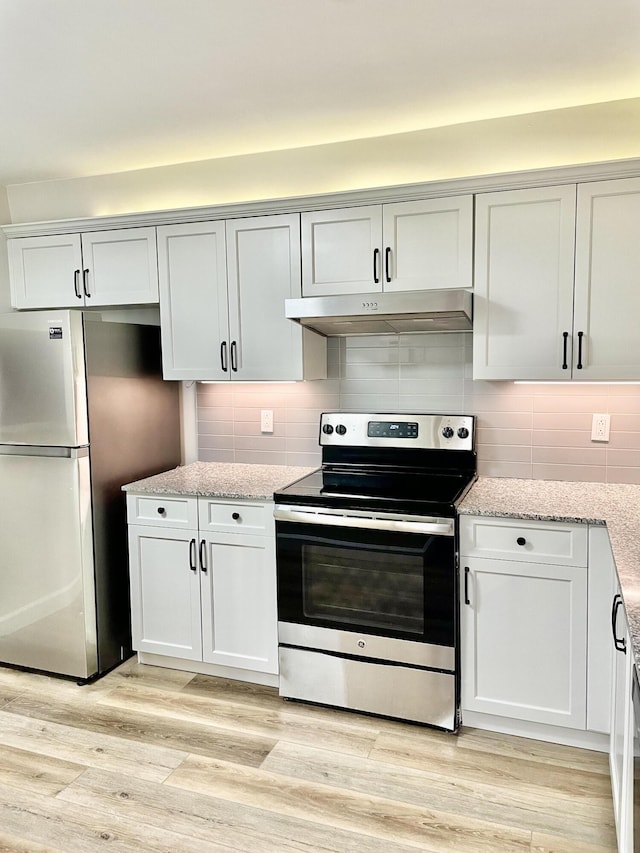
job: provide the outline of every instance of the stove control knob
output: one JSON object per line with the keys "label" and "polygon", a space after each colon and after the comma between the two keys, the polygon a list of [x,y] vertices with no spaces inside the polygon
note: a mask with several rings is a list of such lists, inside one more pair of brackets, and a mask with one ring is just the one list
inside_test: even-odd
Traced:
{"label": "stove control knob", "polygon": [[457,436],[461,439],[466,439],[469,435],[469,430],[465,427],[460,427],[457,431]]}
{"label": "stove control knob", "polygon": [[442,429],[442,433],[443,437],[447,439],[451,438],[454,434],[454,430],[449,426],[447,426]]}
{"label": "stove control knob", "polygon": [[322,430],[326,435],[329,435],[333,433],[334,429],[332,425],[327,423],[323,425]]}
{"label": "stove control knob", "polygon": [[338,424],[335,429],[336,429],[336,433],[341,436],[346,434],[347,430],[346,426],[342,424]]}

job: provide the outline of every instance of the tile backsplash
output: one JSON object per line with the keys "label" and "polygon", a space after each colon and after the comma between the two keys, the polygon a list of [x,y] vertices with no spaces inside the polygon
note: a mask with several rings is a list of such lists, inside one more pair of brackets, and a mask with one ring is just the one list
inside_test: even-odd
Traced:
{"label": "tile backsplash", "polygon": [[[560,384],[520,384],[471,380],[471,333],[363,336],[328,339],[329,379],[311,382],[262,384],[198,384],[197,404],[199,460],[311,466],[319,465],[318,426],[320,412],[328,410],[387,412],[441,412],[477,415],[478,470],[481,475],[510,477],[630,483],[640,483],[640,385]],[[609,443],[591,442],[592,413],[609,413],[612,419]],[[274,433],[264,435],[260,430],[260,410],[273,409]]]}

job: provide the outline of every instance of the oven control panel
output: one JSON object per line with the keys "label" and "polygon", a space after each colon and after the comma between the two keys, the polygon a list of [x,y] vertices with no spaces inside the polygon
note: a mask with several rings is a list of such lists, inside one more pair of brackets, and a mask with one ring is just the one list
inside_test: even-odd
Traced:
{"label": "oven control panel", "polygon": [[320,445],[363,447],[369,446],[404,447],[410,446],[425,449],[474,450],[475,417],[466,415],[404,414],[372,414],[341,412],[328,412],[321,415],[320,428]]}

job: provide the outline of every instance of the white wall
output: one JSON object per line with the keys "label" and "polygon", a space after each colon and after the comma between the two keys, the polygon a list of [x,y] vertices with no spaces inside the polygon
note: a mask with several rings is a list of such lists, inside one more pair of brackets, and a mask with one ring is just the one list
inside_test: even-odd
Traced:
{"label": "white wall", "polygon": [[340,191],[600,161],[640,157],[640,98],[476,122],[347,142],[181,164],[122,173],[9,186],[7,189],[12,223],[165,209]]}

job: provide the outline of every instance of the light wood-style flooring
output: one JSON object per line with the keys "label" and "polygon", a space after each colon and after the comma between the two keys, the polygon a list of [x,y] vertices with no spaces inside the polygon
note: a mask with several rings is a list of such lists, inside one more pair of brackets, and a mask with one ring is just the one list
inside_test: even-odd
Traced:
{"label": "light wood-style flooring", "polygon": [[0,853],[141,853],[220,853],[240,850],[249,853],[371,853],[549,851],[556,853],[599,853],[616,850],[607,759],[602,754],[463,728],[458,737],[416,726],[282,701],[274,689],[138,664],[132,658],[106,677],[89,686],[0,667]]}

